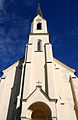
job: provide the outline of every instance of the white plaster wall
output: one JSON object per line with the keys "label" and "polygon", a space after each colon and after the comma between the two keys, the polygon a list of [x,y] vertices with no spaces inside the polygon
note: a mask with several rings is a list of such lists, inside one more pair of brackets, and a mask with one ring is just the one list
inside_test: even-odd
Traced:
{"label": "white plaster wall", "polygon": [[53,55],[52,50],[52,46],[49,42],[49,44],[46,44],[45,46],[46,52],[45,50],[46,54],[46,62],[53,62]]}
{"label": "white plaster wall", "polygon": [[28,48],[27,51],[27,58],[26,62],[31,62],[32,60],[32,45],[28,45],[27,48]]}
{"label": "white plaster wall", "polygon": [[[6,82],[5,84],[5,79],[1,79],[0,84],[0,97],[1,99],[3,94],[3,93],[5,86]],[[2,98],[0,101],[0,105],[2,101]]]}
{"label": "white plaster wall", "polygon": [[18,62],[16,63],[13,65],[11,65],[13,66],[8,68],[4,71],[4,75],[5,73],[7,77],[6,77],[4,81],[6,83],[3,83],[3,86],[2,91],[1,89],[0,87],[0,90],[2,93],[1,92],[2,95],[2,96],[0,100],[0,120],[6,120],[8,111],[9,104],[10,100],[11,90],[13,86],[14,80],[15,75],[16,67],[18,64]]}
{"label": "white plaster wall", "polygon": [[[44,43],[49,43],[49,35],[48,34],[40,35],[35,35],[37,34],[34,35],[30,34],[29,37],[29,43],[33,43],[36,44],[39,39],[42,40],[42,45],[46,44]],[[34,47],[35,47],[35,46],[34,45]]]}
{"label": "white plaster wall", "polygon": [[[39,81],[40,81],[43,89],[45,92],[45,73],[44,69],[45,61],[45,54],[44,47],[45,43],[49,42],[49,36],[47,35],[40,35],[42,36],[38,35],[30,35],[29,38],[29,44],[32,43],[32,45],[28,45],[27,56],[27,61],[25,62],[32,62],[30,63],[26,63],[25,73],[24,86],[25,86],[24,88],[24,92],[23,94],[24,98],[28,96],[28,94],[31,94],[32,92],[38,84],[36,83]],[[36,52],[37,50],[37,40],[40,39],[42,40],[41,48],[42,52]],[[31,90],[30,91],[30,92],[27,91]],[[25,87],[28,86],[30,87]]]}
{"label": "white plaster wall", "polygon": [[52,46],[51,44],[47,44],[45,45],[46,59],[46,63],[47,71],[46,69],[47,73],[45,74],[47,74],[48,88],[48,94],[51,99],[55,98],[54,97],[54,88],[53,75],[53,69],[54,65],[53,67],[54,63],[53,65],[53,59]]}
{"label": "white plaster wall", "polygon": [[[63,120],[77,120],[74,108],[74,104],[73,97],[71,89],[71,86],[69,81],[70,75],[73,73],[69,71],[71,70],[69,70],[62,66],[57,63],[56,64],[55,69],[53,73],[54,73],[53,78],[55,82],[54,84],[55,88],[54,86],[55,90],[54,88],[55,92],[55,97],[59,100],[57,104],[57,110],[58,120],[62,119]],[[56,67],[57,66],[59,67]]]}
{"label": "white plaster wall", "polygon": [[78,78],[76,77],[74,78],[72,78],[73,83],[74,87],[75,93],[77,100],[78,103]]}
{"label": "white plaster wall", "polygon": [[[31,27],[31,33],[47,33],[47,24],[45,19],[44,19],[39,15],[37,15],[32,22]],[[42,29],[41,30],[37,30],[37,25],[39,22],[42,23]]]}
{"label": "white plaster wall", "polygon": [[53,74],[52,70],[53,72],[53,67],[52,63],[47,63],[47,74],[48,86],[48,96],[52,99],[56,98],[54,96],[54,83],[53,78]]}
{"label": "white plaster wall", "polygon": [[[57,63],[56,62],[56,67],[57,65],[61,72],[61,77],[63,77],[62,81],[63,81],[64,88],[66,89],[66,86],[68,86],[68,88],[70,92],[71,93],[67,92],[67,93],[71,95],[71,99],[72,97],[72,93],[70,84],[69,80],[71,75],[72,78],[75,91],[77,100],[78,102],[78,80],[76,76],[75,77],[74,72],[69,70],[61,65]],[[56,68],[56,70],[57,70],[57,69]],[[68,95],[67,94],[67,96],[68,96]]]}
{"label": "white plaster wall", "polygon": [[66,103],[63,105],[62,106],[60,100],[57,104],[57,116],[58,120],[62,120],[60,119],[65,120],[77,120],[75,112],[74,107],[71,107],[69,103]]}
{"label": "white plaster wall", "polygon": [[30,87],[31,85],[30,89],[31,88],[30,92],[31,92],[35,89],[38,84],[36,82],[40,81],[41,82],[40,86],[41,84],[43,89],[45,92],[45,83],[44,74],[45,76],[44,71],[44,61],[45,63],[44,58],[44,52],[34,52],[32,60],[32,61],[31,65],[32,63],[31,77]]}

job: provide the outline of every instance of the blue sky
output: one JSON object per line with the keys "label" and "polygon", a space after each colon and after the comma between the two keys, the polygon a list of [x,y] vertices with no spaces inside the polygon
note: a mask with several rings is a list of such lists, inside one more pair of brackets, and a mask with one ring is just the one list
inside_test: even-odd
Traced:
{"label": "blue sky", "polygon": [[50,43],[52,43],[53,47],[53,49],[54,57],[70,67],[76,69],[78,72],[78,1],[76,0],[0,0],[0,71],[6,68],[24,56],[25,52],[25,45],[27,44],[28,40],[28,34],[30,31],[30,22],[34,16],[36,12],[37,6],[38,1],[39,1],[41,5],[41,9],[44,17],[47,21],[48,23],[48,31],[50,35]]}

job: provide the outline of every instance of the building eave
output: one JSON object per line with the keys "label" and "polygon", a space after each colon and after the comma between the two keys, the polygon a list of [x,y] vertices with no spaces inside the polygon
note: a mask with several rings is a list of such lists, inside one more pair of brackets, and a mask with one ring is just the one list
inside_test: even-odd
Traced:
{"label": "building eave", "polygon": [[40,92],[45,96],[45,98],[52,102],[56,102],[57,104],[57,99],[52,99],[48,97],[50,96],[46,96],[48,95],[42,90],[41,86],[36,86],[36,88],[26,99],[22,99],[23,102],[27,102],[27,101],[36,91],[38,87],[40,88]]}
{"label": "building eave", "polygon": [[49,33],[29,33],[28,36],[33,35],[46,35],[50,36]]}
{"label": "building eave", "polygon": [[2,76],[5,72],[5,71],[15,64],[21,60],[25,58],[26,57],[23,57],[21,58],[15,62],[10,65],[6,68],[2,70],[1,69]]}
{"label": "building eave", "polygon": [[71,68],[60,61],[55,58],[53,58],[53,60],[61,65],[67,69],[75,74],[76,72],[76,70]]}

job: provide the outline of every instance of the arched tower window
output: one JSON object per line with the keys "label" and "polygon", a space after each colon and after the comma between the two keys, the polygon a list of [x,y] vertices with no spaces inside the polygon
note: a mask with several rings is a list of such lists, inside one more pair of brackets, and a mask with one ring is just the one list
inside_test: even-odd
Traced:
{"label": "arched tower window", "polygon": [[37,26],[37,30],[41,30],[42,28],[42,23],[38,23]]}
{"label": "arched tower window", "polygon": [[40,51],[41,49],[41,40],[38,40],[37,45],[37,50]]}

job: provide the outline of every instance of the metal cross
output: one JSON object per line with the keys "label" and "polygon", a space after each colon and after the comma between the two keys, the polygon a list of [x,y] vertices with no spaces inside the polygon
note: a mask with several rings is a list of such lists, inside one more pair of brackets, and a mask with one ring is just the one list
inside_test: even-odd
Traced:
{"label": "metal cross", "polygon": [[38,82],[36,82],[38,85],[38,87],[41,82],[38,80]]}

